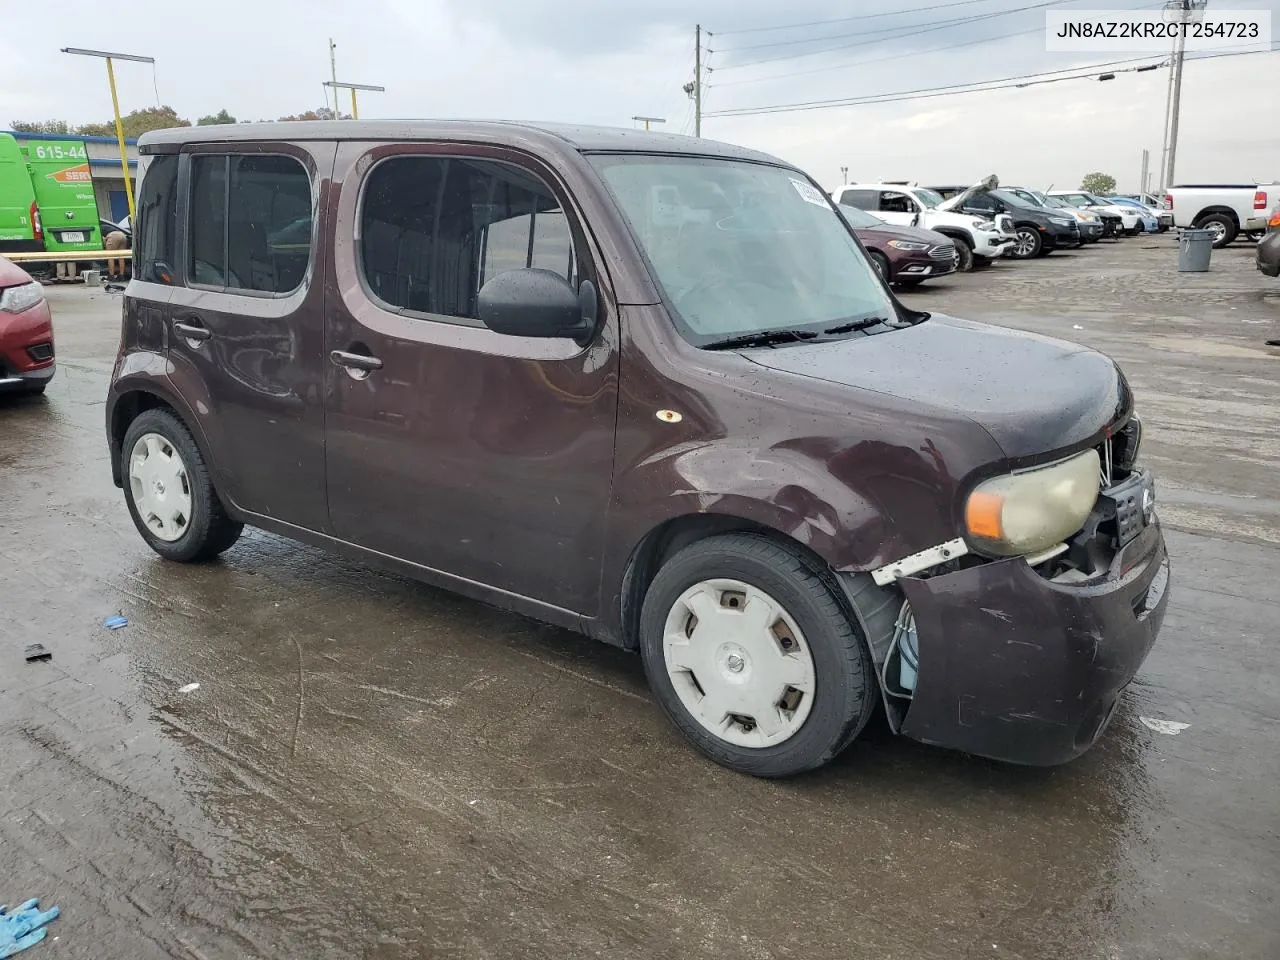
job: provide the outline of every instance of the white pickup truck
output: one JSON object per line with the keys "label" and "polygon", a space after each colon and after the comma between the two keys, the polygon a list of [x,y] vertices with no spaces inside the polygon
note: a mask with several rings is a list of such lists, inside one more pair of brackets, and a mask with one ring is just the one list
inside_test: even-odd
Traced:
{"label": "white pickup truck", "polygon": [[1261,234],[1266,231],[1270,208],[1280,199],[1280,183],[1267,184],[1221,185],[1187,184],[1167,188],[1166,205],[1173,213],[1175,226],[1181,228],[1201,228],[1215,231],[1214,247],[1222,247],[1232,242],[1240,232]]}

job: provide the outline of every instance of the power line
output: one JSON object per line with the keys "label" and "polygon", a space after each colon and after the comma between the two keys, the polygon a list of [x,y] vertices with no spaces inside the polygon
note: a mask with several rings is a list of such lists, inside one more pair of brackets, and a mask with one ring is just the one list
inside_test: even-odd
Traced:
{"label": "power line", "polygon": [[[796,112],[852,106],[900,102],[1039,85],[1067,80],[1088,79],[1096,70],[1140,62],[1149,57],[1136,57],[1127,59],[1039,73],[913,90],[891,92],[861,97],[733,109],[708,113],[707,117],[740,117],[789,112]],[[1185,58],[1189,60],[1207,60],[1280,51],[1280,47],[1274,46],[1268,50],[1254,50],[1217,53]],[[1143,68],[1134,67],[1113,72],[1135,72]],[[1162,62],[1146,66],[1147,71],[1162,66]],[[1078,71],[1068,76],[1055,76],[1069,71]]]}
{"label": "power line", "polygon": [[[901,59],[903,53],[897,53],[868,60],[856,60],[849,62],[751,78],[723,81],[708,86],[719,87],[756,83],[866,66]],[[947,52],[956,49],[1034,34],[1041,34],[1045,28],[1038,26],[1030,29],[1018,31],[925,49],[912,51],[913,56],[925,54]],[[1153,9],[1161,4],[1145,4],[1133,10]]]}
{"label": "power line", "polygon": [[994,19],[1030,10],[1041,9],[1066,3],[1073,0],[1043,0],[1043,2],[991,13],[953,20],[937,22],[893,37],[880,38],[839,45],[816,50],[776,56],[718,68],[722,71],[790,59],[812,56],[920,35],[961,25]]}
{"label": "power line", "polygon": [[[811,43],[826,42],[853,37],[866,37],[912,29],[921,25],[917,23],[908,23],[871,30],[860,30],[853,32],[805,38],[726,48],[719,48],[713,51],[722,54],[735,53],[743,51]],[[974,17],[963,17],[947,20],[932,22],[931,26],[941,27],[951,25],[960,25],[1002,15],[993,13]],[[1056,0],[1056,2],[1067,2],[1067,0]]]}
{"label": "power line", "polygon": [[747,33],[768,32],[814,26],[821,26],[921,12],[971,5],[978,3],[992,2],[992,0],[954,0],[950,2],[927,6],[833,19],[765,27],[747,28],[725,31],[718,31],[713,34],[709,31],[709,35],[723,36]]}

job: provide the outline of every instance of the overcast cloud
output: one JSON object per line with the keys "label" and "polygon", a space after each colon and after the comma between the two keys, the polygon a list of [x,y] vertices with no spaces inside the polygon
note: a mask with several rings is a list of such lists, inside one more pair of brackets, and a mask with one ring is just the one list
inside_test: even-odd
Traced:
{"label": "overcast cloud", "polygon": [[[492,117],[631,125],[633,114],[667,117],[667,131],[692,132],[691,104],[680,87],[692,78],[695,22],[710,30],[706,111],[898,92],[1008,77],[1138,56],[1134,53],[1049,54],[1044,51],[1044,10],[1029,10],[892,39],[946,21],[1027,7],[1036,0],[979,0],[946,9],[892,13],[946,0],[766,0],[653,0],[645,6],[586,0],[363,0],[225,0],[219,3],[130,0],[127,16],[108,15],[100,3],[58,0],[55,16],[36,3],[7,2],[0,42],[0,128],[17,119],[104,120],[111,112],[102,62],[60,54],[63,45],[154,55],[157,71],[131,62],[116,67],[123,110],[166,103],[190,119],[225,108],[241,119],[271,118],[320,106],[328,73],[327,37],[337,39],[338,79],[385,85],[388,91],[361,95],[361,117]],[[1124,189],[1137,190],[1142,148],[1151,149],[1153,171],[1159,166],[1167,72],[1123,73],[1107,83],[1085,80],[895,103],[704,121],[703,135],[768,150],[806,168],[829,188],[840,183],[840,166],[849,166],[851,179],[906,178],[937,182],[970,181],[993,171],[1010,184],[1073,186],[1092,169],[1113,173]],[[1178,180],[1280,179],[1280,131],[1274,97],[1280,88],[1280,52],[1187,64],[1185,73]],[[1058,9],[1154,9],[1153,0],[1076,0]],[[884,13],[893,15],[786,31],[731,32],[791,23]],[[1269,9],[1280,26],[1280,0],[1214,0],[1213,8]],[[824,50],[830,51],[751,66],[746,61]],[[751,49],[743,47],[808,38],[813,42]]]}

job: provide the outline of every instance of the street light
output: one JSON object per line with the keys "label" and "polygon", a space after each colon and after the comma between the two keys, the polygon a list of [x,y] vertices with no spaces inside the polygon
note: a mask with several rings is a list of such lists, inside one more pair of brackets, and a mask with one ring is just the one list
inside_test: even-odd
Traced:
{"label": "street light", "polygon": [[114,120],[124,180],[127,203],[131,224],[135,215],[135,204],[128,164],[127,151],[118,101],[113,65],[115,59],[154,64],[154,58],[143,56],[79,48],[61,48],[61,52],[69,54],[97,57],[105,59],[113,107]]}
{"label": "street light", "polygon": [[651,123],[665,123],[667,119],[663,118],[641,116],[633,116],[632,120],[643,122],[645,131],[649,132]]}
{"label": "street light", "polygon": [[324,82],[324,86],[334,88],[335,96],[335,114],[336,112],[336,92],[337,88],[349,89],[351,93],[352,113],[352,119],[358,119],[358,111],[356,91],[361,90],[377,92],[385,92],[385,87],[376,85],[360,84],[333,80]]}

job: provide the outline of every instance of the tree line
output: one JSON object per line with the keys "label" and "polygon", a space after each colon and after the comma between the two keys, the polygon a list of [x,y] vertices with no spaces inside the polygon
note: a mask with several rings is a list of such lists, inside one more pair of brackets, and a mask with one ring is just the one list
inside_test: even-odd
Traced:
{"label": "tree line", "polygon": [[[135,110],[121,117],[125,138],[135,138],[149,131],[167,128],[192,126],[192,122],[179,116],[173,108],[168,105]],[[9,127],[14,131],[29,134],[104,136],[112,137],[116,135],[114,121],[73,125],[64,120],[51,119],[47,120],[14,120]],[[326,106],[296,114],[277,118],[283,121],[349,119],[349,115],[343,114]],[[197,118],[195,125],[202,126],[242,122],[223,108],[216,113]]]}

